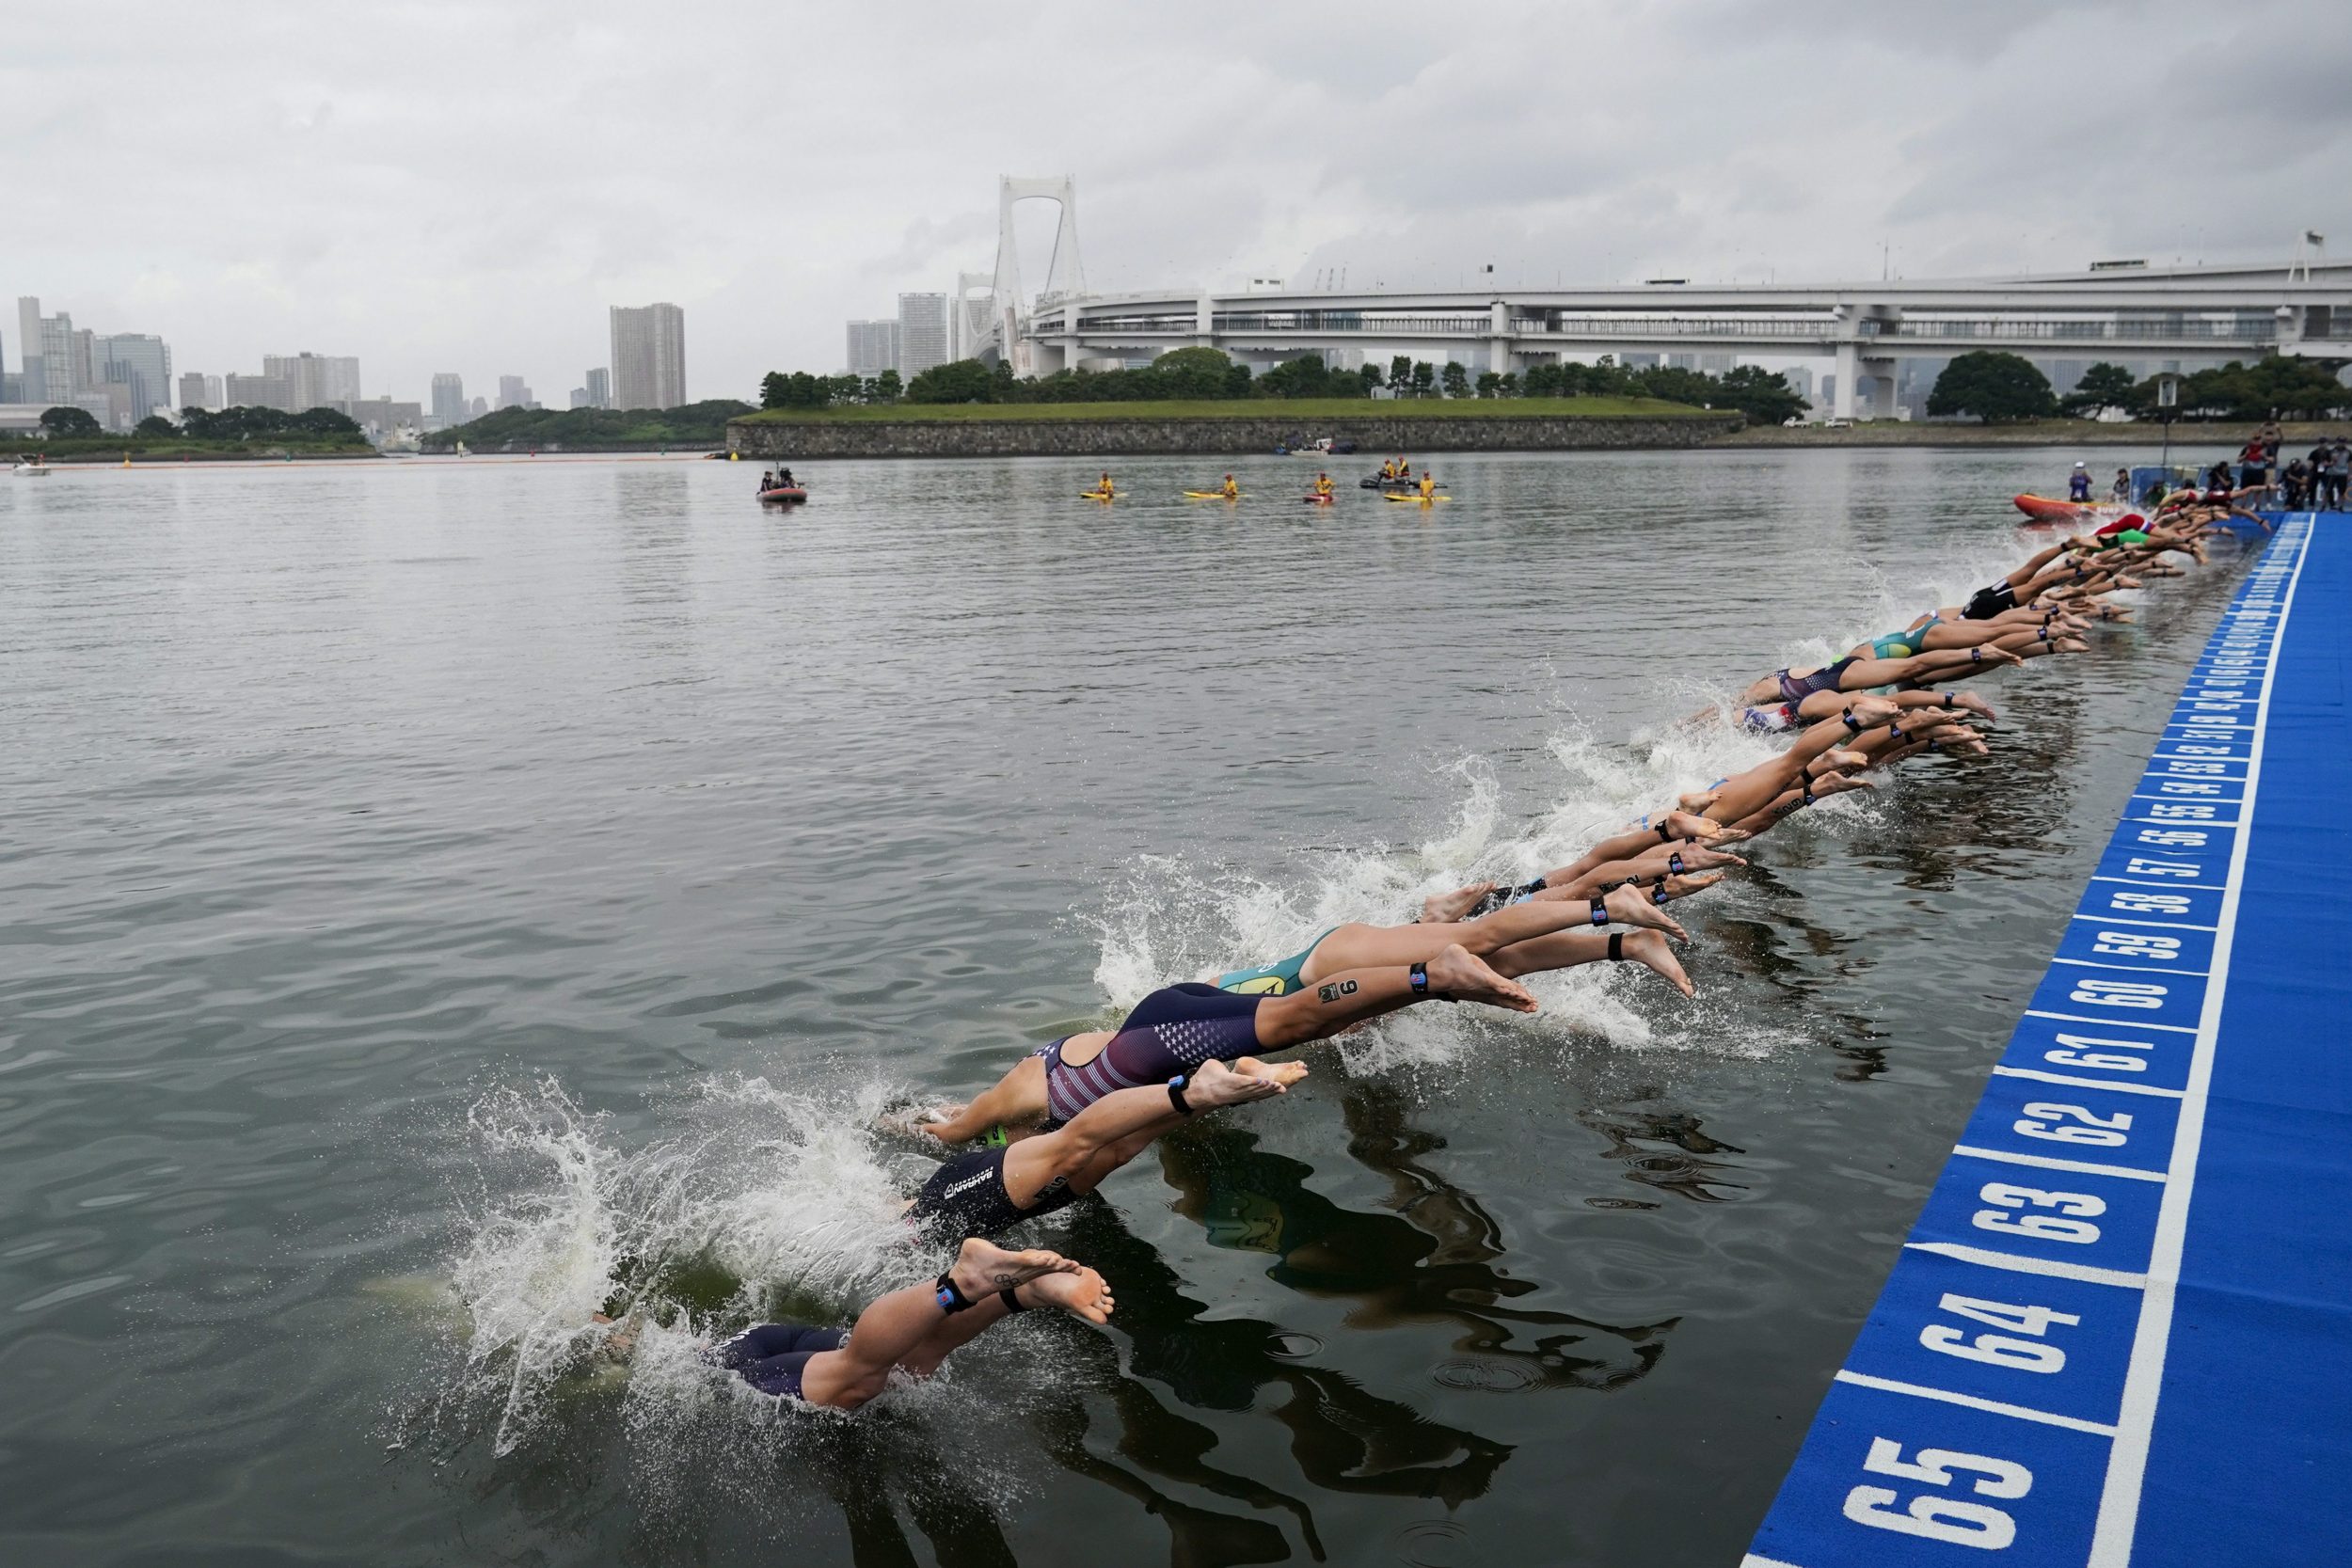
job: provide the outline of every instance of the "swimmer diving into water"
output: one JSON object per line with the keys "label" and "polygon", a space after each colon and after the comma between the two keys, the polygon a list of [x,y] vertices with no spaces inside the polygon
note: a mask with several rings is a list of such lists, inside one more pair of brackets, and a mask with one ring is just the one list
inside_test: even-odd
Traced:
{"label": "swimmer diving into water", "polygon": [[1690,984],[1659,931],[1609,932],[1562,928],[1552,920],[1549,934],[1511,942],[1493,953],[1494,964],[1454,942],[1428,960],[1327,973],[1310,989],[1280,995],[1232,993],[1195,982],[1163,988],[1143,998],[1116,1030],[1085,1032],[1056,1040],[1025,1056],[989,1089],[964,1106],[941,1108],[914,1126],[943,1143],[961,1143],[1002,1126],[1016,1126],[1044,1118],[1066,1124],[1102,1096],[1132,1085],[1163,1083],[1211,1059],[1229,1062],[1310,1044],[1406,1006],[1432,1000],[1471,1001],[1521,1012],[1537,1011],[1537,1002],[1502,969],[1530,973],[1598,958],[1644,962],[1689,993]]}
{"label": "swimmer diving into water", "polygon": [[[1098,1273],[1048,1250],[1009,1251],[977,1238],[962,1240],[955,1260],[934,1282],[894,1291],[868,1305],[850,1330],[788,1324],[761,1324],[703,1353],[706,1359],[735,1373],[760,1392],[844,1412],[857,1409],[885,1391],[894,1370],[927,1378],[957,1349],[1014,1312],[1051,1307],[1096,1325],[1106,1322],[1113,1308],[1113,1293]],[[634,1345],[634,1325],[625,1322],[608,1338],[607,1349],[625,1355]]]}

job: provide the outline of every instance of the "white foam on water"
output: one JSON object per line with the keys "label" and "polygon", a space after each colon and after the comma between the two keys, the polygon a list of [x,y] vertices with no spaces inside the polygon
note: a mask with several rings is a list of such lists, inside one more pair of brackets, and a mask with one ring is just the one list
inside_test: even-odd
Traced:
{"label": "white foam on water", "polygon": [[916,1155],[892,1156],[869,1131],[897,1086],[873,1081],[802,1090],[740,1077],[706,1079],[666,1108],[676,1128],[628,1148],[615,1139],[610,1118],[585,1112],[552,1080],[485,1094],[469,1112],[476,1194],[463,1208],[449,1277],[465,1317],[459,1396],[495,1404],[493,1451],[508,1454],[548,1415],[555,1395],[612,1332],[592,1321],[606,1307],[629,1303],[665,1265],[722,1270],[743,1286],[707,1323],[687,1316],[644,1329],[629,1384],[634,1400],[649,1369],[657,1397],[706,1407],[696,1386],[726,1380],[675,1347],[751,1322],[777,1291],[826,1314],[816,1321],[847,1323],[868,1299],[922,1274],[927,1253],[899,1217],[904,1196],[927,1164]]}

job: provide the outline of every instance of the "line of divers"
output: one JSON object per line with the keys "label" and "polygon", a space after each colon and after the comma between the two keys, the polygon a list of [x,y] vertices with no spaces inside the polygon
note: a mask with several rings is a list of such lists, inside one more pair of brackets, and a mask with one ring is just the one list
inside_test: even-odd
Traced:
{"label": "line of divers", "polygon": [[[1939,608],[1818,668],[1784,668],[1751,684],[1731,717],[1752,731],[1792,734],[1788,751],[1635,821],[1572,862],[1514,887],[1477,883],[1428,898],[1411,925],[1339,925],[1282,960],[1152,991],[1113,1029],[1074,1034],[1037,1049],[970,1102],[920,1113],[905,1125],[945,1146],[977,1144],[942,1163],[906,1209],[911,1226],[959,1249],[945,1274],[874,1300],[850,1327],[761,1324],[703,1354],[766,1394],[850,1411],[883,1393],[894,1372],[926,1378],[956,1349],[1012,1314],[1048,1307],[1100,1325],[1115,1308],[1111,1286],[1094,1270],[1047,1249],[1006,1250],[992,1239],[1077,1201],[1166,1132],[1206,1112],[1279,1096],[1308,1075],[1302,1063],[1264,1061],[1417,1004],[1471,1004],[1530,1014],[1539,1006],[1518,977],[1600,961],[1641,963],[1688,996],[1695,992],[1667,940],[1689,940],[1664,906],[1706,891],[1744,860],[1727,850],[1834,794],[1875,787],[1864,773],[1924,752],[1983,755],[1974,723],[1995,717],[1982,698],[1947,683],[2041,657],[2086,651],[2088,626],[2132,617],[2105,597],[2151,577],[2183,575],[2165,556],[2204,561],[2203,536],[2236,511],[2233,493],[2210,491],[2169,497],[2153,521],[2136,514],[2046,548],[1960,606]],[[616,1320],[599,1313],[607,1354],[627,1354],[640,1326],[635,1308]],[[1686,722],[1725,718],[1710,707]]]}

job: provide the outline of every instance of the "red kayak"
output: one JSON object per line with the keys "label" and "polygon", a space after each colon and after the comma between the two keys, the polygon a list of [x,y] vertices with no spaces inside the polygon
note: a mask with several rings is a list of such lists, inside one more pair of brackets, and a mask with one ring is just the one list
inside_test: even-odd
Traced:
{"label": "red kayak", "polygon": [[1320,494],[1311,494],[1301,497],[1302,501],[1308,504],[1331,504],[1335,499],[1333,495]]}
{"label": "red kayak", "polygon": [[2091,515],[2092,508],[2084,504],[2026,494],[2020,494],[2013,498],[2013,504],[2022,512],[2038,521],[2050,522],[2071,522],[2082,520]]}
{"label": "red kayak", "polygon": [[784,486],[758,491],[757,499],[764,505],[789,505],[803,503],[807,499],[807,493],[804,487],[795,486]]}

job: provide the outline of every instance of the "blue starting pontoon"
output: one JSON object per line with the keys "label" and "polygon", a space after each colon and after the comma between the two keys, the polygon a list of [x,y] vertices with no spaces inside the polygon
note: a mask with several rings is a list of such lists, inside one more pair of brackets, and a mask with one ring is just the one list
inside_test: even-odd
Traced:
{"label": "blue starting pontoon", "polygon": [[2201,657],[2041,986],[2014,1032],[1753,1545],[1747,1568],[1851,1568],[2314,1564],[2352,1561],[2352,886],[2343,876],[2352,833],[2352,514],[2269,514],[2277,529]]}

